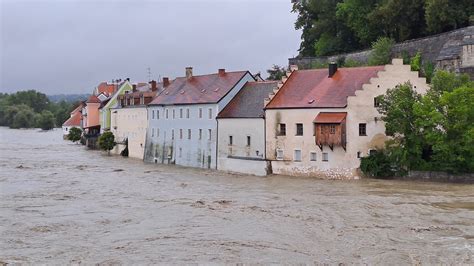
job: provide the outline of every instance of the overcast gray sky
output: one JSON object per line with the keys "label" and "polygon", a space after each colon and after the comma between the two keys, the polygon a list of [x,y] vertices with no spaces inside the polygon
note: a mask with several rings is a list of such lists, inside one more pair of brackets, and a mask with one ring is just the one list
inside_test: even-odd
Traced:
{"label": "overcast gray sky", "polygon": [[163,75],[172,78],[184,75],[185,66],[193,66],[195,75],[217,72],[218,67],[230,70],[249,70],[254,73],[259,71],[266,75],[265,70],[273,64],[287,65],[287,58],[297,55],[301,33],[293,29],[297,14],[291,13],[291,0],[128,0],[84,0],[0,0],[1,4],[1,92],[8,92],[27,89],[36,89],[48,94],[66,93],[89,93],[101,81],[130,77],[134,81],[148,81],[148,66],[154,80]]}

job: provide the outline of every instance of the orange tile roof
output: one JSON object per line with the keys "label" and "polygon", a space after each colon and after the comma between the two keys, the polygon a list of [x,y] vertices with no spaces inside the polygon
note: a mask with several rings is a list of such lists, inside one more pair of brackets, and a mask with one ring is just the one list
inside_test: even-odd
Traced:
{"label": "orange tile roof", "polygon": [[99,84],[97,88],[97,92],[98,94],[103,93],[109,96],[113,94],[116,90],[118,86],[117,84],[110,84],[106,82],[103,82]]}
{"label": "orange tile roof", "polygon": [[318,69],[294,71],[279,91],[266,107],[267,109],[290,108],[344,108],[347,104],[347,97],[355,95],[355,91],[362,89],[362,85],[369,82],[371,77],[376,77],[378,72],[384,69],[384,66],[373,66],[369,67],[339,68],[333,77],[328,77],[328,69]]}
{"label": "orange tile roof", "polygon": [[314,122],[319,124],[330,123],[341,123],[346,117],[347,113],[345,112],[322,112],[318,114],[314,120]]}
{"label": "orange tile roof", "polygon": [[63,126],[70,126],[79,127],[81,126],[82,114],[81,112],[75,112],[70,118],[63,123]]}
{"label": "orange tile roof", "polygon": [[100,99],[96,96],[95,95],[91,95],[86,102],[87,103],[101,103]]}

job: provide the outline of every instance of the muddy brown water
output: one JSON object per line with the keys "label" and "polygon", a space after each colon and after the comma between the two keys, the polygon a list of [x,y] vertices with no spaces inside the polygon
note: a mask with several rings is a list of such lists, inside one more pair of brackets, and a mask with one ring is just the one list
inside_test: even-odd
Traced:
{"label": "muddy brown water", "polygon": [[262,177],[234,175],[212,171],[148,164],[135,160],[105,155],[62,140],[61,131],[15,130],[0,127],[0,261],[8,263],[93,264],[214,263],[335,263],[392,264],[474,264],[474,185],[370,180],[344,181],[329,181],[281,176]]}

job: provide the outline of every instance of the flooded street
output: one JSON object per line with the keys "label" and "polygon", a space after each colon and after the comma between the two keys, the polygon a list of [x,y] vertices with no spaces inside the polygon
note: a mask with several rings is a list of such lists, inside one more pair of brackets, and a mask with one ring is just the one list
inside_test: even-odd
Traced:
{"label": "flooded street", "polygon": [[0,261],[10,263],[45,263],[49,264],[110,263],[132,264],[209,262],[216,263],[276,263],[280,262],[305,263],[349,263],[388,264],[447,263],[451,264],[474,263],[474,185],[368,180],[346,181],[327,181],[308,178],[294,178],[281,176],[261,177],[233,175],[218,172],[148,164],[136,160],[105,155],[62,140],[61,131],[46,132],[0,128]]}

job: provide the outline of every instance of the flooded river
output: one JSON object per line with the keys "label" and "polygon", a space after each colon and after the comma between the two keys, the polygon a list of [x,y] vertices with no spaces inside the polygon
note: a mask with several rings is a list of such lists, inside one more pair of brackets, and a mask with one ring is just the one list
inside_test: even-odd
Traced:
{"label": "flooded river", "polygon": [[0,261],[10,263],[84,264],[99,263],[105,264],[200,263],[335,263],[399,264],[438,263],[449,264],[474,263],[474,185],[367,180],[347,181],[329,181],[281,176],[261,177],[233,175],[218,172],[159,165],[150,165],[136,160],[104,155],[100,152],[87,150],[82,146],[63,141],[60,130],[46,132],[0,128]]}

